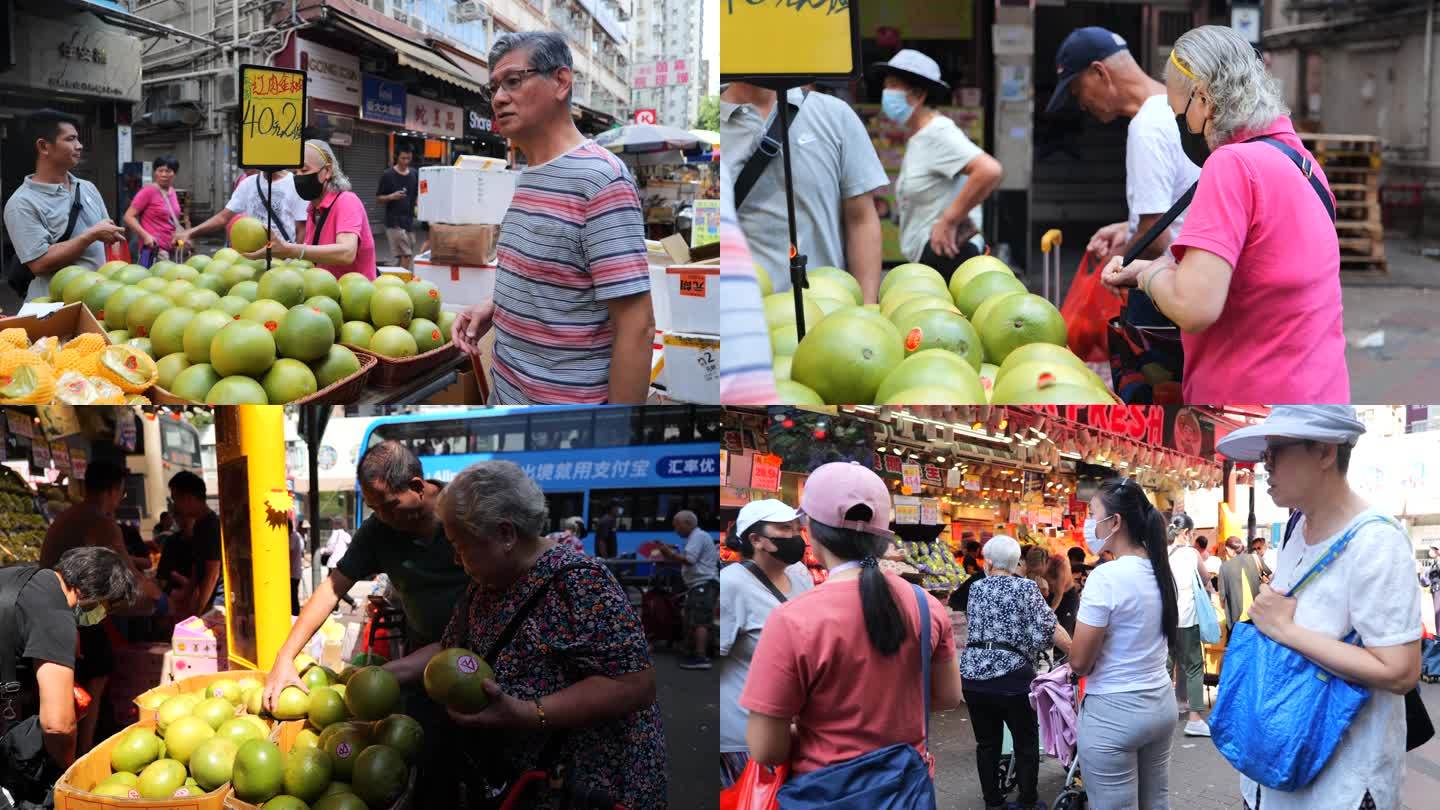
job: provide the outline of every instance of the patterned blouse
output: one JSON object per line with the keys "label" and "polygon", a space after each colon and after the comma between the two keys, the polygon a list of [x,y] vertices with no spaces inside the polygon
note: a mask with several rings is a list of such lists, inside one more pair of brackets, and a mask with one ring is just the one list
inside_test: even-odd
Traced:
{"label": "patterned blouse", "polygon": [[968,680],[982,680],[996,678],[1022,669],[1033,668],[1035,660],[1041,652],[1052,645],[1056,616],[1041,595],[1038,586],[1030,579],[1014,576],[988,576],[975,581],[969,592],[967,646],[988,641],[1006,643],[1028,653],[1026,658],[1007,650],[966,647],[961,658],[961,676]]}
{"label": "patterned blouse", "polygon": [[[503,594],[488,593],[472,582],[442,636],[442,647],[463,647],[484,655],[526,599],[561,567],[588,562],[587,569],[570,571],[557,579],[493,665],[496,681],[510,696],[530,700],[554,694],[592,675],[615,677],[652,668],[652,664],[640,618],[611,572],[601,564],[558,544],[540,557],[529,574]],[[587,728],[571,730],[559,757],[583,785],[606,790],[615,801],[631,808],[665,808],[667,803],[667,757],[658,702],[646,709]],[[507,731],[501,751],[515,773],[534,768],[548,736],[541,732]],[[475,734],[477,746],[490,735]]]}

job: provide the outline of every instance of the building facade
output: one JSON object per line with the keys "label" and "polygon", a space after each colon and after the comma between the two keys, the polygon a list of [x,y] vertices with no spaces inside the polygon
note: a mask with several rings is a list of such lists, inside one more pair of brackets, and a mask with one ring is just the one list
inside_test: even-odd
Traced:
{"label": "building facade", "polygon": [[651,0],[647,2],[636,2],[634,14],[635,62],[631,105],[635,111],[653,110],[658,124],[684,129],[693,128],[701,97],[705,92],[708,81],[706,70],[702,65],[703,23],[703,0]]}

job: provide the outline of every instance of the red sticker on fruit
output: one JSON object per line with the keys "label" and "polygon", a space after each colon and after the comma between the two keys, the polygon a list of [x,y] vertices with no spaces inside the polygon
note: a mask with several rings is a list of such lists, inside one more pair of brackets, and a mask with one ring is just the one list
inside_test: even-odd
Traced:
{"label": "red sticker on fruit", "polygon": [[105,312],[103,309],[96,313],[95,317],[97,321],[103,321],[105,318]]}
{"label": "red sticker on fruit", "polygon": [[468,674],[472,674],[478,671],[478,661],[472,656],[465,655],[458,658],[456,662],[457,669],[462,672]]}
{"label": "red sticker on fruit", "polygon": [[1037,385],[1042,388],[1048,387],[1056,383],[1056,379],[1053,374],[1046,372],[1040,375],[1037,381]]}
{"label": "red sticker on fruit", "polygon": [[908,353],[916,350],[922,342],[923,336],[923,330],[919,327],[913,327],[907,335],[905,342],[905,347]]}
{"label": "red sticker on fruit", "polygon": [[0,385],[9,385],[13,380],[13,376],[9,375],[0,375]]}
{"label": "red sticker on fruit", "polygon": [[[136,331],[140,333],[140,337],[150,337],[150,330],[142,326],[138,329]],[[239,317],[238,315],[235,317]]]}
{"label": "red sticker on fruit", "polygon": [[437,341],[441,339],[441,333],[437,330],[432,330],[431,339]]}
{"label": "red sticker on fruit", "polygon": [[428,291],[429,298],[430,297],[433,299],[438,299],[439,295],[438,290],[434,289]]}
{"label": "red sticker on fruit", "polygon": [[278,323],[275,321],[266,321],[264,325],[266,329],[273,332],[278,329]]}

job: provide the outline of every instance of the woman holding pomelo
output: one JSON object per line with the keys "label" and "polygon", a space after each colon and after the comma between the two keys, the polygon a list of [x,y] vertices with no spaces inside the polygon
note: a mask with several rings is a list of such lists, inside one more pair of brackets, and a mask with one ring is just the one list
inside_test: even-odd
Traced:
{"label": "woman holding pomelo", "polygon": [[[303,167],[294,176],[295,190],[300,197],[310,202],[306,231],[306,243],[294,245],[272,231],[271,256],[278,259],[305,259],[330,272],[338,279],[347,273],[356,272],[373,281],[377,273],[375,243],[363,201],[351,189],[351,184],[327,142],[312,139],[305,142]],[[266,248],[243,254],[250,259],[265,259]]]}

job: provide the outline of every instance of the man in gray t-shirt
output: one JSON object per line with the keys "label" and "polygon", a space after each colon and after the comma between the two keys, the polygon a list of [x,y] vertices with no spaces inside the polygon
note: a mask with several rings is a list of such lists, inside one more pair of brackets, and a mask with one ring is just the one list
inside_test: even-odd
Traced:
{"label": "man in gray t-shirt", "polygon": [[[833,266],[845,269],[859,281],[866,303],[877,303],[882,257],[882,238],[879,218],[873,202],[873,192],[888,185],[889,179],[861,120],[845,102],[825,94],[794,88],[787,93],[788,102],[799,109],[790,120],[789,137],[799,254],[807,256],[807,267]],[[777,292],[790,290],[788,225],[782,158],[776,154],[736,212],[754,261],[767,271]],[[721,96],[721,136],[726,145],[727,172],[738,180],[746,163],[754,158],[777,113],[776,92],[739,82],[726,85]]]}
{"label": "man in gray t-shirt", "polygon": [[719,563],[718,549],[712,537],[698,527],[698,518],[692,511],[684,510],[674,515],[673,526],[676,534],[685,539],[684,553],[678,552],[666,544],[659,544],[662,555],[671,560],[683,563],[682,577],[687,590],[684,617],[693,635],[694,653],[680,664],[682,669],[707,670],[712,667],[708,655],[709,628],[714,621],[718,601]]}
{"label": "man in gray t-shirt", "polygon": [[[39,297],[58,297],[61,291],[49,290],[49,275],[71,264],[97,270],[105,261],[105,245],[125,240],[125,230],[111,222],[104,201],[93,184],[70,173],[79,163],[84,149],[78,138],[77,118],[56,111],[40,110],[26,118],[23,137],[37,149],[35,173],[26,177],[4,206],[5,233],[13,254],[36,277],[23,292],[9,282],[0,285],[0,306],[15,310],[20,302]],[[78,191],[80,210],[69,238],[61,242]]]}

